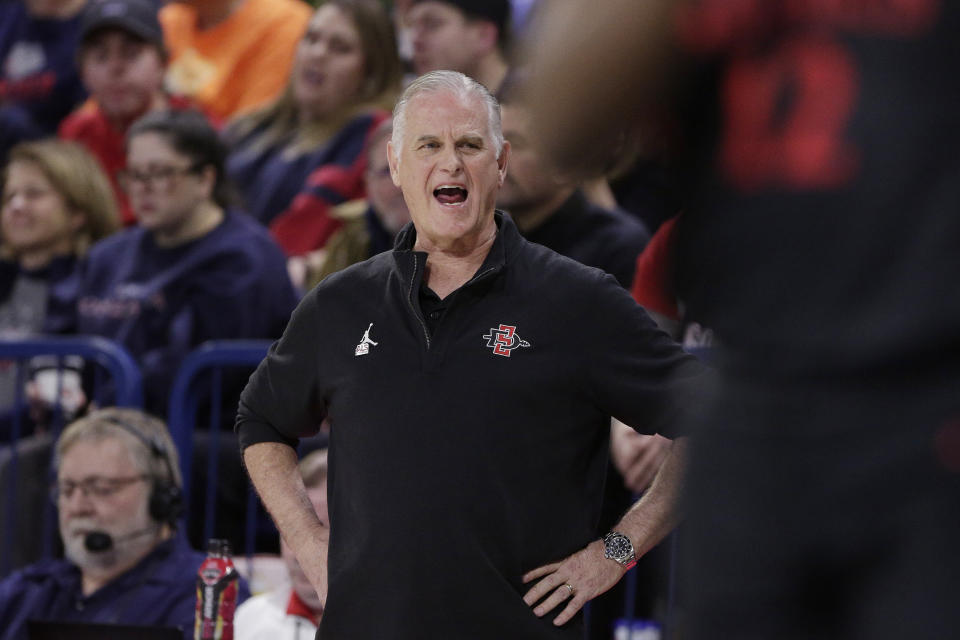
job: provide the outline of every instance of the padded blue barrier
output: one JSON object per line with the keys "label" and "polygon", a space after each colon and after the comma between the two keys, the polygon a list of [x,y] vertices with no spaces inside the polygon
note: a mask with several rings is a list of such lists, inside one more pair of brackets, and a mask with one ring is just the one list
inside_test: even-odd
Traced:
{"label": "padded blue barrier", "polygon": [[[53,504],[46,500],[51,448],[64,426],[65,416],[60,400],[67,359],[81,358],[92,383],[85,386],[91,400],[99,406],[111,405],[141,408],[143,403],[142,375],[138,366],[130,354],[119,344],[100,337],[86,336],[61,337],[57,336],[40,336],[21,340],[0,340],[0,362],[16,368],[12,381],[13,401],[3,417],[7,436],[0,444],[0,477],[3,483],[2,508],[0,529],[7,544],[0,545],[0,576],[6,575],[11,569],[36,559],[52,556],[55,538],[56,516]],[[29,434],[28,400],[23,395],[27,378],[25,371],[39,358],[50,361],[49,368],[57,372],[54,377],[56,387],[48,421],[41,433]],[[28,477],[34,482],[28,483],[18,481]]]}

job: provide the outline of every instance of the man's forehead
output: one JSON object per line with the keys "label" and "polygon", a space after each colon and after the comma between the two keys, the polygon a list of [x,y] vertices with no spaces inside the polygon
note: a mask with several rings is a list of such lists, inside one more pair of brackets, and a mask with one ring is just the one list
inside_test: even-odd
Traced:
{"label": "man's forehead", "polygon": [[488,134],[487,112],[481,98],[474,96],[463,96],[452,91],[439,91],[420,94],[412,99],[407,108],[407,126],[410,138],[415,139],[425,136],[437,136],[451,132],[458,136],[473,135],[486,138]]}
{"label": "man's forehead", "polygon": [[110,435],[97,438],[82,439],[74,443],[63,452],[60,468],[83,470],[90,469],[108,474],[118,469],[125,470],[136,467],[132,454],[124,442],[118,436]]}

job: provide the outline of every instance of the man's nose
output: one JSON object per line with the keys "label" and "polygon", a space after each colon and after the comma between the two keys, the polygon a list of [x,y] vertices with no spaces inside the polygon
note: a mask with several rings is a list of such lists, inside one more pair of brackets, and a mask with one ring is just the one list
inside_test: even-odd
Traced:
{"label": "man's nose", "polygon": [[414,24],[415,25],[410,26],[408,32],[408,36],[411,42],[415,46],[419,45],[423,45],[425,30],[418,25]]}
{"label": "man's nose", "polygon": [[88,514],[94,510],[93,503],[89,495],[81,488],[77,487],[70,493],[69,497],[61,497],[59,504],[59,508],[63,510],[66,514],[74,516]]}
{"label": "man's nose", "polygon": [[441,169],[453,175],[455,175],[461,172],[463,167],[462,159],[458,151],[453,145],[449,145],[445,149],[441,151],[440,166]]}
{"label": "man's nose", "polygon": [[24,204],[26,200],[24,196],[20,193],[16,193],[11,196],[3,206],[7,209],[14,211],[18,211],[22,209]]}
{"label": "man's nose", "polygon": [[106,64],[109,75],[114,76],[122,75],[126,69],[126,61],[122,55],[118,54],[112,54],[108,59]]}

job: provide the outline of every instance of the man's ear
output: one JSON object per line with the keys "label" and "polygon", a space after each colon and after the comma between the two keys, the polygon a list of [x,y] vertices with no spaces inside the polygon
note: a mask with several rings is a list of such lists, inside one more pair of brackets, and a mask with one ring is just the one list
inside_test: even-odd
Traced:
{"label": "man's ear", "polygon": [[511,147],[509,141],[504,140],[501,152],[497,160],[498,166],[499,182],[499,186],[503,185],[507,172],[507,168]]}
{"label": "man's ear", "polygon": [[387,141],[387,156],[388,164],[392,181],[396,187],[400,188],[399,171],[399,161],[395,152],[392,139]]}

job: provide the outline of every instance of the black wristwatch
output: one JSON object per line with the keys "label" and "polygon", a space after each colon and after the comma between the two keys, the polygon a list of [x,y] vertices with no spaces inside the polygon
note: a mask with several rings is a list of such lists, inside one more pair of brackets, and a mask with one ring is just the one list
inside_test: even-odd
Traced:
{"label": "black wristwatch", "polygon": [[628,570],[635,566],[637,562],[635,551],[630,539],[626,536],[616,531],[611,531],[603,537],[604,549],[604,557],[615,561]]}

